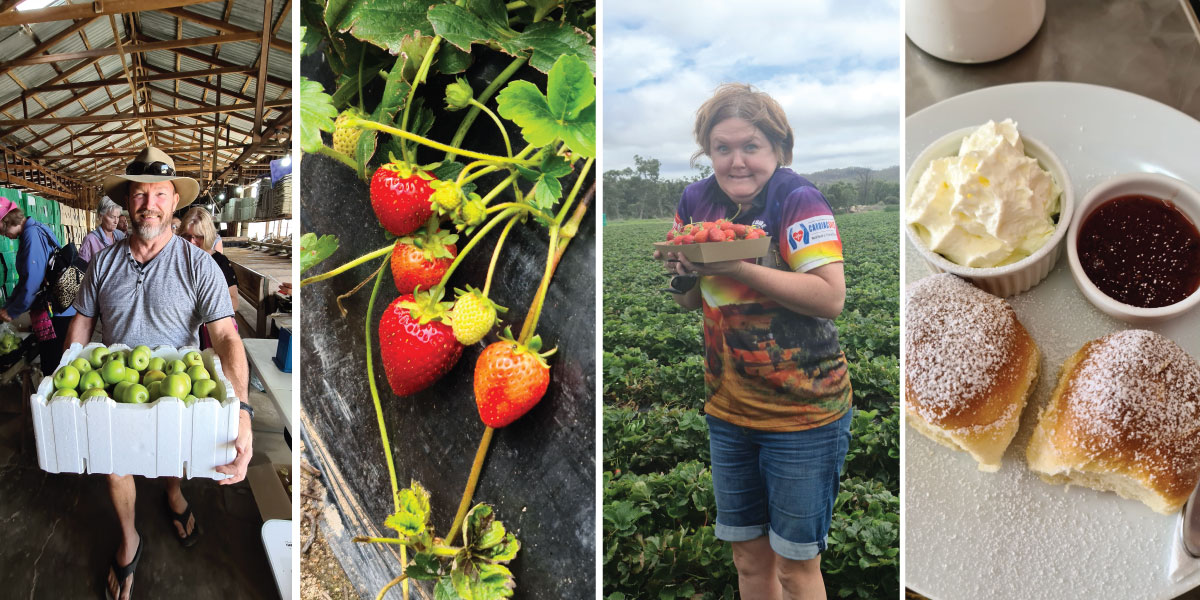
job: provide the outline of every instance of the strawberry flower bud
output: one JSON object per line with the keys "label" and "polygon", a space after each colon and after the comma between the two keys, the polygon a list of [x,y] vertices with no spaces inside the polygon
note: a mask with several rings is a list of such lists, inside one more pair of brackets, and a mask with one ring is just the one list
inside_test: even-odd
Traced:
{"label": "strawberry flower bud", "polygon": [[473,91],[469,84],[463,79],[459,78],[454,83],[447,85],[445,92],[446,108],[449,110],[460,110],[468,106],[473,97]]}

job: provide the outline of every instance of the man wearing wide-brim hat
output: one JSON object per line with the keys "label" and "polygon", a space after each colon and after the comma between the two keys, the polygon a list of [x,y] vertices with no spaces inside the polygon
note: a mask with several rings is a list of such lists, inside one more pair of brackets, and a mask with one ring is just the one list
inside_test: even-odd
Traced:
{"label": "man wearing wide-brim hat", "polygon": [[[190,204],[200,192],[197,181],[176,174],[173,160],[158,148],[146,148],[127,167],[124,174],[106,177],[103,192],[130,212],[130,236],[100,251],[92,258],[73,307],[78,311],[67,332],[66,347],[73,343],[86,344],[92,339],[97,317],[103,321],[103,344],[198,347],[198,326],[206,324],[216,352],[238,398],[247,399],[247,363],[243,347],[233,323],[233,311],[225,279],[217,264],[207,253],[171,233],[172,213],[181,205]],[[127,598],[143,544],[134,526],[135,483],[132,476],[109,475],[110,492],[123,534],[107,582],[110,596]],[[180,541],[186,546],[193,544],[199,531],[176,478],[166,478],[167,501]],[[236,443],[236,461],[216,469],[229,476],[219,483],[232,484],[243,480],[253,448],[249,413],[242,410]]]}

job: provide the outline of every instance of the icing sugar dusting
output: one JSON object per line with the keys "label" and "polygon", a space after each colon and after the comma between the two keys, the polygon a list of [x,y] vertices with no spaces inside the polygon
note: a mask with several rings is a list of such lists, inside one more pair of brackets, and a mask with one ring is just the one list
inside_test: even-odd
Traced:
{"label": "icing sugar dusting", "polygon": [[985,400],[1000,377],[1003,365],[1013,352],[1011,340],[1017,325],[1015,313],[1005,301],[980,290],[954,275],[943,273],[925,278],[907,287],[904,342],[906,355],[906,387],[915,393],[905,394],[907,406],[932,424],[956,416],[970,409],[973,403]]}
{"label": "icing sugar dusting", "polygon": [[1131,461],[1148,471],[1148,478],[1176,494],[1189,492],[1200,475],[1200,365],[1173,341],[1154,332],[1143,330],[1127,330],[1107,335],[1092,343],[1087,357],[1080,363],[1069,384],[1066,410],[1075,415],[1070,421],[1072,440],[1093,459]]}

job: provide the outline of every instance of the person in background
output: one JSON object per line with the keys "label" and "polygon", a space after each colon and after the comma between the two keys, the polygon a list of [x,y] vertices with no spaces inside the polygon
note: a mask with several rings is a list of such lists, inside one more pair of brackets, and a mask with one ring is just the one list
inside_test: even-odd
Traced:
{"label": "person in background", "polygon": [[30,312],[33,334],[37,336],[43,375],[50,375],[60,363],[64,347],[62,341],[66,336],[70,322],[76,313],[73,307],[58,315],[51,315],[46,304],[36,305],[36,296],[45,278],[50,256],[61,244],[49,227],[24,214],[22,209],[7,199],[0,199],[0,235],[19,241],[16,263],[19,279],[8,302],[0,312],[0,322],[9,322],[26,312]]}
{"label": "person in background", "polygon": [[178,234],[181,223],[181,219],[177,217],[172,217],[171,228],[172,233]]}
{"label": "person in background", "polygon": [[[215,248],[216,230],[211,217],[206,209],[195,205],[187,211],[182,219],[178,235],[186,241],[198,247],[208,253],[216,262],[224,275],[233,308],[236,313],[239,302],[236,274],[229,259]],[[205,349],[212,346],[205,324],[200,326],[200,348]]]}
{"label": "person in background", "polygon": [[129,219],[128,211],[123,211],[120,216],[117,223],[116,230],[120,231],[124,237],[128,235]]}
{"label": "person in background", "polygon": [[118,241],[125,238],[125,233],[118,229],[118,223],[122,217],[122,209],[109,196],[103,196],[97,209],[98,224],[97,228],[85,236],[78,253],[84,261],[89,262],[96,253]]}

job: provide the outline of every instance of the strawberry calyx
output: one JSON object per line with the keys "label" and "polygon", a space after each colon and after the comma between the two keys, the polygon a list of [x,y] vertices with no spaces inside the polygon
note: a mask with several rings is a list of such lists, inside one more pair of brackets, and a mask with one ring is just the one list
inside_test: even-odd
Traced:
{"label": "strawberry calyx", "polygon": [[511,327],[506,327],[504,332],[500,337],[501,341],[511,344],[510,349],[513,355],[527,354],[533,357],[539,364],[543,368],[549,369],[549,366],[545,359],[557,352],[557,347],[545,352],[540,352],[542,346],[542,342],[539,335],[535,335],[523,343],[516,340],[511,332]]}
{"label": "strawberry calyx", "polygon": [[470,295],[475,297],[482,303],[491,306],[498,313],[506,313],[508,308],[499,305],[486,296],[481,290],[470,285],[467,285],[465,290],[461,288],[455,288],[456,296],[459,299],[465,296]]}
{"label": "strawberry calyx", "polygon": [[391,162],[381,165],[380,169],[385,169],[397,173],[401,178],[406,179],[414,175],[431,182],[436,181],[436,177],[429,173],[423,170],[417,165],[411,164],[402,160],[394,160]]}
{"label": "strawberry calyx", "polygon": [[447,323],[449,319],[449,312],[453,305],[449,302],[441,302],[445,291],[439,286],[426,291],[420,290],[419,287],[413,291],[413,301],[401,301],[396,304],[397,308],[408,310],[412,319],[423,325],[432,322],[440,322]]}
{"label": "strawberry calyx", "polygon": [[423,256],[426,261],[430,261],[440,258],[454,258],[454,255],[446,248],[455,244],[458,240],[458,235],[449,231],[439,229],[439,221],[437,216],[431,216],[425,226],[413,235],[405,236],[398,239],[398,243],[407,244],[422,251]]}

